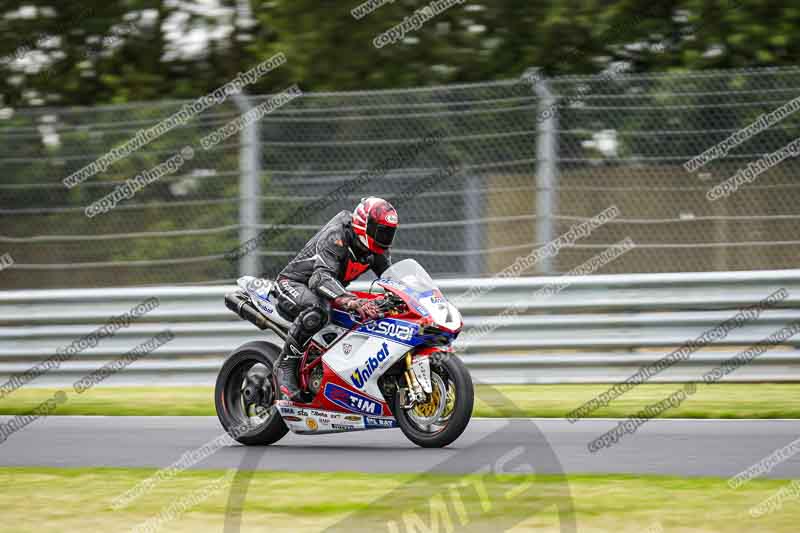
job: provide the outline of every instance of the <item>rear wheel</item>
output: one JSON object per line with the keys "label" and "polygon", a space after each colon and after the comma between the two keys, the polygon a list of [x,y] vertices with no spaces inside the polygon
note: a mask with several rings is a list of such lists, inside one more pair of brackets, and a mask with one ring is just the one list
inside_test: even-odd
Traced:
{"label": "rear wheel", "polygon": [[238,348],[227,358],[218,375],[215,391],[215,405],[218,418],[229,435],[242,444],[251,445],[266,445],[275,443],[289,431],[273,403],[276,399],[272,376],[273,368],[280,352],[279,347],[267,342],[257,341],[248,343]]}
{"label": "rear wheel", "polygon": [[432,391],[426,403],[417,404],[410,408],[406,408],[401,405],[400,393],[394,395],[393,411],[399,426],[407,438],[419,446],[429,448],[444,447],[456,440],[464,431],[471,417],[474,400],[474,390],[471,377],[463,362],[455,356],[450,354],[437,353],[431,356],[431,373]]}

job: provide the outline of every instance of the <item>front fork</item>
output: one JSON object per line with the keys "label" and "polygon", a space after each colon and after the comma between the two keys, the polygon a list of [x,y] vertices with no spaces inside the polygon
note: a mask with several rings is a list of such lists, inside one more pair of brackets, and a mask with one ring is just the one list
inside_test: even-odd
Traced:
{"label": "front fork", "polygon": [[404,407],[409,408],[418,403],[425,403],[432,392],[432,386],[430,364],[430,360],[427,353],[413,355],[410,350],[405,357],[405,362],[406,368],[404,376],[407,386],[405,397],[401,397],[401,403]]}

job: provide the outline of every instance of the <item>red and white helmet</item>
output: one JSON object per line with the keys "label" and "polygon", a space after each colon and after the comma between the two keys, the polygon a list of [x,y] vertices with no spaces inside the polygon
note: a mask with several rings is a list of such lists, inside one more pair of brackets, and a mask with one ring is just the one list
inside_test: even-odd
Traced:
{"label": "red and white helmet", "polygon": [[352,219],[352,226],[355,233],[362,244],[371,251],[378,254],[383,254],[392,244],[398,224],[398,216],[394,207],[388,201],[375,197],[369,197],[362,199],[353,212]]}

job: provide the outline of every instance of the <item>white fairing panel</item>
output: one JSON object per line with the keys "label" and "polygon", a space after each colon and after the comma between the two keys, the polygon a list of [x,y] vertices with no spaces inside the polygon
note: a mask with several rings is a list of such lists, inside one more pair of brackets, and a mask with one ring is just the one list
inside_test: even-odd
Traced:
{"label": "white fairing panel", "polygon": [[333,346],[323,357],[323,361],[350,386],[380,401],[384,401],[383,396],[377,384],[379,377],[397,361],[405,355],[411,347],[409,345],[378,336],[370,336],[363,333],[354,333],[347,336]]}
{"label": "white fairing panel", "polygon": [[461,327],[461,315],[455,306],[450,304],[440,293],[418,299],[420,304],[430,313],[431,317],[437,325],[453,330]]}
{"label": "white fairing panel", "polygon": [[278,312],[269,294],[271,290],[273,282],[269,280],[247,276],[237,279],[237,284],[245,293],[249,295],[259,311],[275,323],[287,328],[291,325],[291,322],[283,318]]}

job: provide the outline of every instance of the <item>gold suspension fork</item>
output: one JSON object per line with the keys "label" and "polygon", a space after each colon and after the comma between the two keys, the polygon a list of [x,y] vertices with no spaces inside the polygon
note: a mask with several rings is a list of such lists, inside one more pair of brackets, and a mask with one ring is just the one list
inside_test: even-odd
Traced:
{"label": "gold suspension fork", "polygon": [[405,359],[406,365],[405,378],[408,386],[414,397],[414,402],[424,400],[424,393],[421,386],[416,378],[416,377],[411,369],[412,363],[412,358],[410,350],[406,355]]}
{"label": "gold suspension fork", "polygon": [[409,351],[406,355],[405,359],[406,365],[405,378],[408,386],[410,390],[415,391],[414,384],[416,383],[416,379],[411,369],[412,361],[411,352]]}

